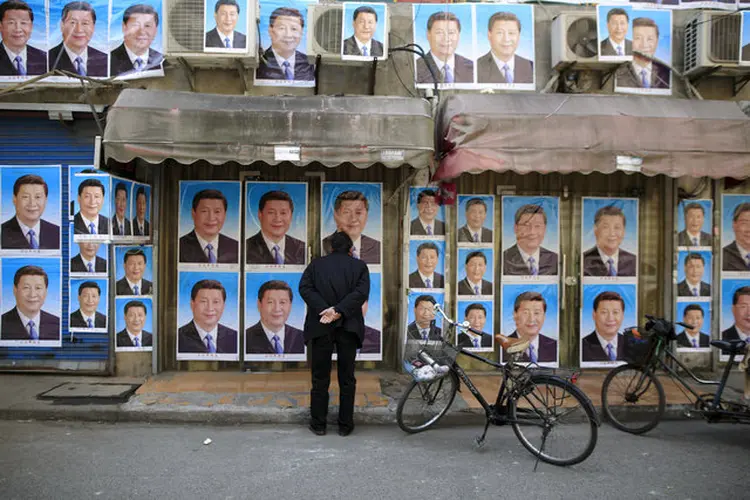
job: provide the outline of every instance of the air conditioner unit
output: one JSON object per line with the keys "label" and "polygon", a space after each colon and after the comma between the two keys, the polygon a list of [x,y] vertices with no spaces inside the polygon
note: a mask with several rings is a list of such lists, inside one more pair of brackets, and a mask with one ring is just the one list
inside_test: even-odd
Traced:
{"label": "air conditioner unit", "polygon": [[[367,64],[370,60],[358,60],[342,59],[342,34],[344,30],[344,23],[351,22],[351,19],[344,20],[344,5],[340,3],[332,4],[313,4],[308,7],[308,15],[307,52],[310,57],[320,55],[323,60],[330,63],[351,65]],[[379,56],[377,60],[383,60],[388,58],[389,18],[390,13],[386,6],[386,19],[378,22],[385,22],[385,28],[383,44],[383,56]]]}
{"label": "air conditioner unit", "polygon": [[552,21],[551,36],[551,57],[553,68],[559,69],[574,62],[576,67],[594,68],[608,66],[598,62],[598,38],[596,12],[588,9],[574,12],[562,12]]}
{"label": "air conditioner unit", "polygon": [[686,23],[684,30],[684,76],[695,76],[709,72],[718,75],[731,76],[747,73],[748,68],[739,66],[740,53],[741,23],[741,12],[733,13],[704,11],[700,11]]}
{"label": "air conditioner unit", "polygon": [[164,0],[165,54],[166,59],[183,58],[195,67],[232,67],[238,59],[247,67],[256,67],[258,59],[257,48],[257,0],[249,0],[248,5],[248,12],[240,12],[241,17],[247,15],[247,51],[234,53],[204,52],[205,27],[204,22],[204,0]]}

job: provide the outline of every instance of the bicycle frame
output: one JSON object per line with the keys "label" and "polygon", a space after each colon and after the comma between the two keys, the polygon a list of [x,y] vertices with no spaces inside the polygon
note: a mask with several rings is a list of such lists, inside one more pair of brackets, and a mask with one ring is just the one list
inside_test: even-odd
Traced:
{"label": "bicycle frame", "polygon": [[[706,405],[710,404],[705,398],[698,393],[686,382],[684,377],[677,372],[666,360],[675,363],[694,381],[700,385],[714,385],[718,386],[716,391],[713,395],[713,405],[718,406],[715,411],[730,415],[735,415],[738,413],[720,410],[717,408],[721,401],[721,397],[725,388],[736,354],[732,354],[719,381],[702,379],[697,376],[684,364],[680,361],[666,344],[665,339],[660,336],[649,354],[649,360],[647,364],[647,372],[654,373],[659,366],[669,375],[671,379],[678,382],[693,395],[696,401]],[[641,379],[638,385],[644,381]]]}

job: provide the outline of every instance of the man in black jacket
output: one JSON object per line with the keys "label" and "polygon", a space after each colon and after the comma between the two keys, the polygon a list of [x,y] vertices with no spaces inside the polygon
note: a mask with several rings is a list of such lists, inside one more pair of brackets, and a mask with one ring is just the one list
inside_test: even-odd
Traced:
{"label": "man in black jacket", "polygon": [[335,346],[338,357],[338,378],[340,393],[338,422],[340,435],[345,436],[353,431],[353,415],[356,381],[354,374],[356,351],[362,347],[365,327],[362,306],[368,300],[370,289],[370,278],[367,264],[351,256],[353,244],[351,239],[345,232],[335,232],[330,239],[332,252],[325,256],[314,259],[304,272],[299,285],[299,293],[308,306],[304,330],[305,340],[309,343],[312,352],[311,361],[312,380],[311,399],[311,421],[309,426],[312,432],[318,435],[325,435],[332,354]]}

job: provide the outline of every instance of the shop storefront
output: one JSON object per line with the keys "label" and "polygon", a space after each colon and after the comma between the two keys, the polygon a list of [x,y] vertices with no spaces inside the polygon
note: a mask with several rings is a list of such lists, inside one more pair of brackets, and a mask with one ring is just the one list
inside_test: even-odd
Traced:
{"label": "shop storefront", "polygon": [[[107,332],[93,332],[76,335],[70,334],[67,316],[61,312],[68,309],[70,301],[68,284],[69,276],[67,262],[77,252],[70,241],[68,225],[59,222],[68,218],[70,171],[76,168],[91,167],[95,154],[95,137],[100,134],[89,105],[4,104],[0,116],[0,134],[3,146],[0,150],[0,162],[2,174],[2,204],[3,240],[1,251],[4,289],[2,294],[3,330],[0,348],[0,368],[19,370],[72,371],[96,373],[107,373],[111,367],[110,344]],[[44,307],[59,323],[53,335],[43,331],[41,341],[14,341],[9,318],[15,303],[12,291],[13,279],[12,273],[27,264],[39,264],[43,261],[48,264],[49,280],[48,300]],[[38,175],[46,181],[47,193],[42,218],[50,223],[49,230],[41,231],[38,251],[19,248],[12,240],[11,222],[16,214],[14,187],[17,180],[27,174]]]}
{"label": "shop storefront", "polygon": [[[700,321],[701,325],[695,332],[717,339],[731,336],[733,326],[742,324],[737,305],[750,285],[750,263],[743,267],[731,261],[732,245],[747,240],[744,220],[750,217],[750,121],[736,103],[630,97],[505,94],[450,96],[441,103],[436,122],[441,140],[437,148],[443,157],[434,179],[457,185],[457,208],[447,211],[446,234],[467,225],[467,201],[487,195],[492,204],[484,223],[496,236],[477,243],[449,236],[446,274],[455,277],[445,296],[451,310],[463,320],[471,302],[484,304],[498,332],[539,338],[537,362],[551,366],[609,367],[622,361],[615,336],[609,348],[603,330],[622,331],[623,327],[643,324],[645,314]],[[468,252],[480,251],[493,256],[494,266],[486,270],[484,279],[497,283],[491,296],[462,296],[459,285],[469,272]],[[678,346],[690,362],[710,367],[712,360],[708,343],[690,344],[690,335]],[[704,234],[704,239],[685,239],[689,231]],[[477,350],[498,351],[494,344]],[[607,326],[604,312],[613,314]],[[703,286],[686,287],[691,280]]]}
{"label": "shop storefront", "polygon": [[[429,103],[419,99],[383,97],[246,97],[124,90],[109,113],[103,144],[105,162],[136,164],[138,172],[148,170],[154,187],[152,220],[154,255],[154,292],[156,369],[227,369],[280,370],[305,366],[306,350],[292,341],[302,327],[305,308],[295,288],[305,264],[325,247],[325,238],[347,217],[359,228],[361,258],[369,264],[373,286],[366,316],[372,342],[363,347],[359,359],[369,368],[395,366],[400,348],[400,226],[399,221],[405,205],[404,192],[416,172],[427,169],[433,161],[434,129]],[[202,323],[196,300],[209,280],[222,283],[219,340],[215,346],[194,343],[195,333],[190,326]],[[280,306],[287,338],[282,353],[257,337],[255,330],[261,320],[268,321],[260,299],[286,288],[291,290],[291,307]],[[261,236],[279,230],[283,235],[280,256],[256,245]],[[194,249],[219,229],[218,250]],[[219,221],[207,222],[200,217],[204,207],[218,205]],[[271,207],[279,218],[275,229],[271,227]],[[305,250],[294,251],[301,243]]]}

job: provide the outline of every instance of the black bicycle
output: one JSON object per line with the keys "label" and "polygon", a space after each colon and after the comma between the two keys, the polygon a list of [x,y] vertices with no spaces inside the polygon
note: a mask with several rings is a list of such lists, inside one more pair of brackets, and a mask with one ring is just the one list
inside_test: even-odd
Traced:
{"label": "black bicycle", "polygon": [[[666,404],[664,389],[656,374],[659,367],[683,388],[682,392],[692,401],[692,408],[686,411],[687,415],[698,414],[710,423],[728,422],[750,424],[750,406],[723,398],[723,393],[736,356],[746,351],[746,342],[742,340],[721,341],[717,340],[711,341],[711,345],[729,354],[730,358],[720,381],[704,380],[699,378],[675,356],[669,345],[670,341],[676,340],[675,325],[691,328],[693,327],[680,322],[672,322],[646,315],[647,321],[644,333],[635,328],[627,329],[624,335],[626,364],[618,367],[609,372],[603,383],[601,397],[604,416],[618,429],[634,434],[643,434],[656,427],[663,416]],[[673,362],[697,384],[718,386],[715,392],[700,394],[672,367]]]}
{"label": "black bicycle", "polygon": [[[461,380],[485,410],[486,421],[483,434],[475,439],[478,447],[484,444],[489,425],[510,425],[523,446],[538,459],[551,464],[563,466],[577,464],[589,457],[597,443],[599,420],[592,402],[575,384],[578,375],[575,371],[566,378],[562,378],[549,369],[519,364],[514,362],[529,345],[527,340],[505,345],[511,360],[506,364],[497,363],[459,347],[449,341],[457,333],[468,331],[478,335],[487,335],[469,327],[468,322],[458,323],[447,317],[439,305],[435,305],[435,312],[444,318],[443,335],[439,341],[411,341],[404,363],[414,376],[415,363],[424,371],[426,366],[433,366],[434,378],[427,380],[413,380],[400,399],[397,410],[397,421],[401,429],[409,433],[421,432],[435,425],[449,410],[453,402]],[[465,372],[454,360],[459,353],[502,370],[503,379],[494,404],[488,403]],[[426,375],[422,372],[417,377]]]}

